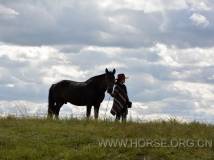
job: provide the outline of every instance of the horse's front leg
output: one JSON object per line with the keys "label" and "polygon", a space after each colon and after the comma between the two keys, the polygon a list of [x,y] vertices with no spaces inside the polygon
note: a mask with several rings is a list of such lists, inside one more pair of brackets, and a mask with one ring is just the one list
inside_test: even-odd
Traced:
{"label": "horse's front leg", "polygon": [[89,106],[85,106],[87,107],[86,112],[86,117],[89,118],[91,113],[91,110],[92,106],[91,105],[87,105]]}
{"label": "horse's front leg", "polygon": [[100,104],[96,104],[98,105],[94,105],[94,118],[97,119],[98,119],[99,112]]}

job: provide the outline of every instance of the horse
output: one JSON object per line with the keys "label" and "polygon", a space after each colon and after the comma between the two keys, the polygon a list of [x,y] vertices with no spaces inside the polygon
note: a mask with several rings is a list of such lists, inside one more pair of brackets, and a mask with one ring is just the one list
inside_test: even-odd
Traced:
{"label": "horse", "polygon": [[81,106],[86,106],[86,117],[89,118],[91,113],[91,109],[93,105],[94,107],[94,118],[97,119],[98,117],[100,105],[104,99],[106,90],[109,94],[112,93],[115,82],[115,74],[116,70],[110,71],[106,68],[105,73],[100,75],[95,76],[83,82],[79,82],[68,80],[64,80],[57,82],[59,83],[52,84],[49,90],[48,101],[48,118],[53,118],[54,115],[57,120],[59,115],[60,109],[61,107],[68,102],[74,105]]}

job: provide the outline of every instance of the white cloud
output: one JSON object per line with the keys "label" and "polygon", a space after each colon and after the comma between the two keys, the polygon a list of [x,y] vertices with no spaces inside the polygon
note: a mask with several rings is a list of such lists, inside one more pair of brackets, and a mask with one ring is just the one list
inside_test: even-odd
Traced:
{"label": "white cloud", "polygon": [[111,0],[108,0],[104,1],[98,1],[98,4],[101,8],[110,9],[116,10],[121,9],[125,9],[142,10],[146,13],[156,12],[160,12],[168,10],[180,10],[189,9],[193,11],[207,11],[211,10],[211,6],[210,8],[209,3],[211,1],[203,0],[181,0],[177,1],[173,0],[154,0],[150,1],[144,0],[138,1],[140,0],[119,0],[115,1]]}
{"label": "white cloud", "polygon": [[87,75],[87,71],[81,71],[77,66],[62,64],[64,65],[55,64],[57,65],[53,65],[48,68],[44,67],[45,68],[41,68],[41,73],[43,74],[42,78],[42,82],[48,85],[50,85],[50,82],[56,82],[62,79],[72,79],[70,78],[77,79],[86,78],[85,75]]}
{"label": "white cloud", "polygon": [[110,0],[106,0],[108,1],[103,1],[99,2],[98,0],[98,3],[101,7],[111,9],[117,10],[120,9],[127,9],[142,10],[147,13],[154,12],[159,12],[165,10],[171,10],[176,9],[176,10],[180,9],[184,9],[187,8],[187,4],[186,1],[182,0],[178,1],[162,0],[155,0],[151,1],[141,0],[142,1],[136,0],[120,0],[116,1]]}
{"label": "white cloud", "polygon": [[[104,1],[90,0],[82,2],[80,1],[69,1],[63,0],[59,2],[55,2],[48,0],[45,2],[39,0],[37,4],[32,0],[27,1],[19,1],[19,3],[12,3],[12,1],[4,1],[1,3],[9,8],[13,8],[20,15],[10,20],[10,25],[6,20],[1,20],[0,35],[1,33],[0,41],[14,44],[35,46],[42,45],[67,45],[71,44],[80,45],[87,45],[131,48],[152,46],[156,43],[161,43],[178,46],[184,48],[200,46],[198,47],[208,47],[212,46],[213,36],[206,36],[206,33],[212,32],[213,27],[209,27],[208,23],[212,26],[213,20],[212,21],[213,9],[211,1],[193,0],[188,1],[184,0],[174,1],[176,0],[155,0],[151,1],[127,0],[120,0],[116,1],[108,0]],[[200,19],[196,19],[194,23],[203,26],[208,26],[199,31],[197,27],[192,27],[192,25],[188,19],[193,11],[203,14],[207,21]]]}
{"label": "white cloud", "polygon": [[0,17],[6,17],[4,18],[8,17],[8,18],[17,16],[18,14],[19,16],[19,13],[13,9],[11,8],[9,8],[5,6],[0,4]]}
{"label": "white cloud", "polygon": [[[1,64],[0,66],[1,74],[0,78],[1,82],[0,86],[3,92],[0,95],[0,99],[18,99],[25,96],[25,99],[35,100],[39,100],[43,94],[45,100],[46,99],[49,86],[54,83],[62,79],[73,79],[77,80],[84,79],[87,72],[81,71],[78,66],[72,64],[69,59],[67,59],[66,55],[62,54],[52,47],[44,47],[46,46],[36,47],[22,46],[2,44],[0,46],[0,60]],[[9,94],[12,90],[13,94]]]}
{"label": "white cloud", "polygon": [[173,66],[179,66],[177,67],[188,66],[202,66],[200,67],[207,66],[211,66],[213,65],[214,57],[213,55],[214,47],[206,48],[202,48],[196,47],[194,48],[180,49],[174,46],[168,47],[167,45],[159,43],[158,42],[155,46],[150,48],[150,51],[155,52],[160,56],[160,59],[161,63]]}
{"label": "white cloud", "polygon": [[207,0],[186,0],[186,3],[189,4],[190,10],[195,11],[208,11],[212,9],[209,5],[209,4]]}
{"label": "white cloud", "polygon": [[[214,88],[208,83],[212,82],[213,72],[212,62],[214,58],[213,53],[214,48],[201,48],[181,49],[163,44],[157,44],[150,48],[122,48],[90,46],[82,46],[73,53],[73,48],[68,46],[65,48],[71,48],[71,52],[59,52],[64,48],[57,47],[59,50],[50,46],[32,47],[2,44],[0,46],[1,78],[1,87],[0,97],[2,104],[0,108],[2,114],[16,114],[18,105],[19,110],[27,111],[32,115],[36,115],[38,111],[46,115],[48,89],[52,83],[65,79],[83,81],[94,75],[103,73],[106,67],[117,69],[117,73],[123,72],[130,78],[126,81],[130,98],[134,103],[132,108],[129,113],[129,118],[133,120],[142,120],[178,118],[186,121],[193,120],[207,120],[212,123],[213,98]],[[63,107],[61,112],[61,116],[74,116],[85,117],[85,107],[79,107],[68,104]],[[107,116],[113,119],[109,112],[112,102],[107,106],[108,95],[106,93],[106,100],[101,107],[101,117]],[[12,106],[6,108],[2,106]],[[21,99],[25,101],[20,102]]]}
{"label": "white cloud", "polygon": [[194,25],[198,26],[207,27],[209,24],[209,22],[206,17],[202,15],[197,13],[193,13],[190,17],[190,19],[193,23]]}

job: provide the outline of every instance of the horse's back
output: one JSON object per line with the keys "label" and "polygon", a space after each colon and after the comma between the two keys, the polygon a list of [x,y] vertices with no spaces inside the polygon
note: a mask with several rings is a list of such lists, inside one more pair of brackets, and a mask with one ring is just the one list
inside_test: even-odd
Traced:
{"label": "horse's back", "polygon": [[55,90],[56,98],[60,101],[64,103],[70,102],[71,103],[77,105],[86,105],[87,102],[90,97],[90,93],[91,91],[85,82],[79,82],[68,80],[63,80],[55,84]]}
{"label": "horse's back", "polygon": [[60,85],[60,86],[68,88],[66,87],[85,87],[88,85],[84,82],[80,82],[68,80],[63,80],[59,82],[55,85]]}

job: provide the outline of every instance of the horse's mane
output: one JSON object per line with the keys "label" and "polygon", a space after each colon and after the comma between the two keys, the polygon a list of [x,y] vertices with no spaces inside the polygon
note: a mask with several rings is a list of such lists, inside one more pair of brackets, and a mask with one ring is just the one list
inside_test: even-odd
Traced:
{"label": "horse's mane", "polygon": [[105,74],[100,74],[102,75],[99,75],[92,77],[85,81],[85,83],[89,84],[90,83],[94,82],[99,79],[103,77]]}

